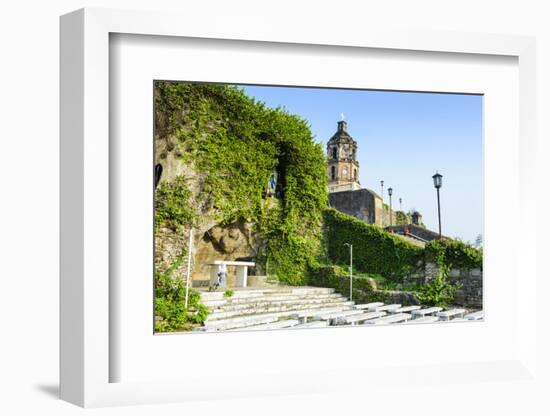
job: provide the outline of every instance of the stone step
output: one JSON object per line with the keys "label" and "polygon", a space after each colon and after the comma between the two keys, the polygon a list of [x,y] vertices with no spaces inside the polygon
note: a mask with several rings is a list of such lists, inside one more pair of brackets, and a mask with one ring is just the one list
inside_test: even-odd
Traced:
{"label": "stone step", "polygon": [[275,313],[273,314],[265,314],[251,315],[251,316],[222,319],[212,322],[208,320],[204,323],[205,329],[207,332],[213,331],[226,330],[242,328],[263,324],[275,322],[283,315]]}
{"label": "stone step", "polygon": [[270,306],[281,306],[291,304],[319,304],[343,301],[347,301],[346,297],[338,296],[333,296],[325,298],[318,298],[314,297],[310,298],[283,299],[273,300],[260,300],[262,301],[251,300],[244,302],[228,303],[214,306],[210,303],[204,304],[212,311],[226,311],[244,309],[252,307],[258,307],[258,308]]}
{"label": "stone step", "polygon": [[211,308],[239,305],[243,305],[255,303],[259,304],[262,303],[267,303],[285,301],[294,301],[320,299],[318,300],[327,299],[336,299],[345,298],[341,295],[337,294],[314,294],[312,295],[290,295],[270,296],[239,298],[234,299],[232,298],[228,298],[216,300],[211,300],[203,301],[203,304]]}
{"label": "stone step", "polygon": [[250,305],[246,305],[249,307],[230,310],[216,310],[209,315],[208,320],[213,321],[230,317],[245,316],[256,314],[271,313],[290,311],[296,311],[338,307],[343,308],[349,308],[353,306],[353,302],[347,301],[343,298],[335,301],[314,303],[315,302],[300,303],[292,302],[279,305],[273,305],[267,304],[262,306]]}
{"label": "stone step", "polygon": [[[274,288],[250,289],[239,289],[241,288],[227,289],[234,292],[230,299],[243,298],[264,297],[266,296],[289,295],[302,295],[325,294],[330,294],[335,292],[335,290],[331,288],[303,287],[278,287]],[[201,298],[203,302],[214,300],[224,300],[225,289],[213,292],[201,291]]]}
{"label": "stone step", "polygon": [[[204,324],[204,331],[213,331],[233,329],[269,323],[277,321],[283,318],[296,319],[296,315],[303,311],[297,310],[292,310],[288,311],[280,311],[282,312],[244,315],[212,320],[210,316]],[[346,302],[340,306],[343,310],[352,308],[351,307],[352,302]],[[320,308],[319,307],[318,312],[322,312],[325,310]]]}
{"label": "stone step", "polygon": [[231,330],[232,331],[246,330],[247,331],[268,330],[281,329],[293,327],[297,326],[299,324],[299,320],[289,319],[287,320],[282,320],[274,322],[257,325],[247,327],[243,328],[239,328]]}

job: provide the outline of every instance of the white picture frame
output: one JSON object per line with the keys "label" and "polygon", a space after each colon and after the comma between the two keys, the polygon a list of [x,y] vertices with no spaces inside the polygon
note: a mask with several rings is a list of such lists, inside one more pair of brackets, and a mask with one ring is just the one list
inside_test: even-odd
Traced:
{"label": "white picture frame", "polygon": [[[285,44],[328,45],[338,48],[371,48],[389,50],[427,51],[442,54],[469,54],[500,55],[518,58],[519,72],[519,195],[518,214],[526,213],[533,201],[535,158],[535,43],[533,38],[504,35],[384,31],[373,29],[356,32],[344,30],[328,34],[321,29],[304,32],[289,27],[282,31],[275,25],[267,25],[261,30],[241,35],[235,33],[229,23],[206,27],[199,21],[188,20],[182,25],[183,17],[176,14],[94,9],[83,9],[61,17],[61,315],[60,357],[61,361],[61,398],[82,407],[177,401],[226,397],[331,391],[351,388],[355,385],[398,376],[406,378],[407,369],[369,368],[367,378],[363,368],[335,367],[327,372],[297,372],[290,377],[287,372],[269,373],[269,380],[240,381],[228,389],[226,377],[213,380],[206,389],[200,376],[185,379],[132,382],[112,382],[110,367],[119,358],[110,347],[110,312],[115,306],[111,296],[109,238],[110,217],[109,98],[109,36],[116,33],[168,37],[219,39],[252,42],[277,42],[284,50]],[[468,375],[485,373],[484,377],[504,377],[520,380],[535,374],[536,327],[534,320],[522,319],[535,304],[536,276],[534,253],[527,242],[535,240],[535,218],[530,215],[520,215],[518,236],[516,274],[522,271],[523,285],[518,290],[513,316],[520,324],[516,335],[517,345],[505,360],[459,363],[452,360],[435,365],[418,362],[418,374],[422,379],[440,371],[452,371],[455,377],[466,379]],[[337,331],[330,331],[333,338]]]}

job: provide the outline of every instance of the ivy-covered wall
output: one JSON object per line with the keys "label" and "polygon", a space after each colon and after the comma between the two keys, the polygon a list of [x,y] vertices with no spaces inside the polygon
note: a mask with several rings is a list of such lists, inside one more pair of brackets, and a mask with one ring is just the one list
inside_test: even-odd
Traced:
{"label": "ivy-covered wall", "polygon": [[443,264],[455,269],[478,269],[482,270],[483,266],[483,251],[459,240],[444,239],[440,240],[433,240],[426,244],[425,249],[426,262],[432,262],[438,265]]}
{"label": "ivy-covered wall", "polygon": [[355,218],[339,212],[333,209],[326,209],[324,215],[325,239],[328,261],[337,264],[349,264],[349,247],[344,243],[353,243],[353,261],[355,270],[363,272],[382,275],[386,278],[397,281],[401,280],[404,276],[414,273],[423,267],[424,249],[410,243],[395,235],[389,233],[375,225],[368,224]]}
{"label": "ivy-covered wall", "polygon": [[[157,81],[154,86],[155,100],[155,161],[166,168],[156,193],[155,201],[157,230],[172,229],[175,233],[192,225],[201,230],[201,224],[224,226],[240,221],[253,224],[254,232],[265,245],[255,260],[267,264],[270,273],[276,275],[282,283],[303,284],[307,271],[319,254],[321,247],[321,233],[322,213],[327,204],[326,171],[326,159],[321,145],[315,142],[307,121],[282,109],[271,109],[247,96],[239,87],[214,84]],[[277,172],[281,186],[280,203],[267,203],[265,193],[267,184],[273,172]]]}
{"label": "ivy-covered wall", "polygon": [[[342,269],[336,266],[322,266],[317,269],[315,274],[309,279],[309,284],[313,286],[334,288],[337,292],[349,298],[350,294],[350,280],[349,276],[345,276]],[[386,302],[388,298],[383,291],[378,291],[374,280],[368,277],[353,276],[353,300],[358,304],[373,302],[378,301]]]}

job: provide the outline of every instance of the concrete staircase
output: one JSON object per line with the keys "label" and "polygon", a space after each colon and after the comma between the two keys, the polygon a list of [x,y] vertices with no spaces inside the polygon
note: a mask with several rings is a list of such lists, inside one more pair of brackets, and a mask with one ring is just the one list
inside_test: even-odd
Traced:
{"label": "concrete staircase", "polygon": [[403,306],[399,304],[385,305],[382,301],[356,305],[330,288],[277,286],[240,289],[235,289],[233,296],[226,297],[223,291],[210,292],[206,291],[201,292],[202,302],[212,311],[203,327],[195,329],[200,331],[265,330],[291,328],[318,328],[337,325],[378,325],[395,324],[479,321],[484,317],[483,311],[470,311],[460,308],[444,310],[440,307],[422,307],[418,305]]}
{"label": "concrete staircase", "polygon": [[289,328],[293,317],[301,313],[306,315],[327,312],[339,312],[353,309],[353,304],[340,294],[335,293],[334,289],[310,287],[285,287],[280,286],[272,288],[256,288],[235,290],[231,297],[225,297],[223,291],[215,292],[201,292],[202,302],[212,311],[202,329],[208,331],[213,331],[239,329],[272,329],[285,327],[284,321],[289,320]]}

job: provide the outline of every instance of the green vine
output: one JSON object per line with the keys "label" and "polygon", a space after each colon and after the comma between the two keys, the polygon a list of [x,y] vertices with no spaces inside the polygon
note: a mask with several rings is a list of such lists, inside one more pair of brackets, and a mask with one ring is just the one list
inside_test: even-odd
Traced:
{"label": "green vine", "polygon": [[327,247],[327,254],[330,261],[337,264],[348,264],[350,255],[349,250],[345,243],[353,244],[354,257],[353,262],[358,271],[368,273],[381,275],[393,281],[400,281],[402,277],[418,271],[423,265],[424,253],[423,249],[385,231],[378,226],[369,224],[355,218],[332,209],[326,209],[325,214],[325,239]]}
{"label": "green vine", "polygon": [[155,273],[155,332],[180,331],[186,331],[198,326],[204,322],[210,313],[209,309],[201,303],[201,298],[200,293],[193,289],[189,289],[188,296],[188,307],[185,309],[185,283],[183,279],[173,276],[174,272],[180,267],[185,257],[181,256],[163,273]]}
{"label": "green vine", "polygon": [[155,223],[156,227],[166,226],[174,231],[178,231],[181,227],[192,223],[196,217],[196,214],[192,207],[191,202],[192,195],[187,186],[186,179],[180,175],[170,182],[166,181],[160,183],[156,191],[155,206]]}
{"label": "green vine", "polygon": [[440,265],[437,274],[428,282],[418,288],[416,294],[421,303],[430,306],[437,306],[445,308],[454,300],[457,289],[458,290],[462,287],[461,285],[453,284],[449,281],[448,276],[450,271],[450,267],[446,265]]}
{"label": "green vine", "polygon": [[483,250],[458,240],[444,239],[442,240],[433,240],[426,244],[425,250],[426,252],[426,260],[434,263],[440,266],[442,265],[457,269],[473,269],[477,268],[482,269],[483,261]]}
{"label": "green vine", "polygon": [[[247,96],[241,88],[226,85],[157,81],[155,85],[155,124],[156,140],[166,140],[159,155],[160,163],[170,151],[200,174],[200,189],[196,195],[187,192],[183,178],[176,189],[160,187],[157,191],[155,223],[174,227],[188,224],[197,219],[209,217],[223,226],[241,220],[253,223],[256,231],[263,237],[266,245],[263,256],[280,282],[304,285],[309,268],[314,264],[320,252],[322,213],[327,201],[326,176],[326,159],[321,145],[315,142],[307,121],[280,108],[274,110]],[[267,182],[275,170],[281,186],[280,199],[273,203],[265,194]]]}

